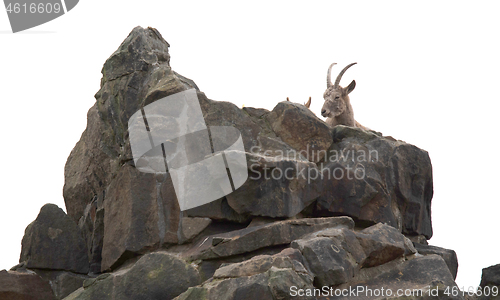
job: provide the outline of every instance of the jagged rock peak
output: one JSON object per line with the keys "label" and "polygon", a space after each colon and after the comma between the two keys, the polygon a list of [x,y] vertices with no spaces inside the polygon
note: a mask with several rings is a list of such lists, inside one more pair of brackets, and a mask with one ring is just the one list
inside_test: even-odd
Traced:
{"label": "jagged rock peak", "polygon": [[168,50],[169,44],[156,29],[149,27],[145,29],[139,26],[134,28],[128,36],[106,62],[103,67],[102,72],[105,80],[112,80],[137,71],[145,71],[148,65],[165,64],[169,67],[170,56]]}

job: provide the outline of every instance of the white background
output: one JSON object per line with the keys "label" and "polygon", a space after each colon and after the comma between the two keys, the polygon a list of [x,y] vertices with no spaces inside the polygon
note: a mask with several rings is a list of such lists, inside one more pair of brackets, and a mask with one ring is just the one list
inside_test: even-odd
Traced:
{"label": "white background", "polygon": [[432,214],[434,234],[430,244],[456,250],[459,261],[458,286],[466,288],[479,285],[482,268],[499,263],[497,230],[499,206],[498,108],[500,79],[499,6],[492,1],[417,1],[330,1],[309,3],[257,1],[242,5],[235,2],[141,1],[99,1],[85,0],[65,15],[44,25],[16,34],[11,34],[6,11],[0,12],[0,48],[1,152],[0,269],[8,269],[18,263],[22,237],[26,226],[35,219],[42,205],[50,202],[65,208],[62,196],[64,163],[86,126],[86,112],[95,102],[94,95],[99,89],[102,65],[136,25],[156,27],[170,44],[171,66],[177,72],[195,81],[210,99],[229,101],[236,104],[270,109],[288,97],[295,102],[304,102],[312,96],[312,109],[319,117],[326,85],[326,71],[331,62],[337,62],[333,77],[348,63],[357,62],[343,77],[342,87],[355,78],[357,86],[350,96],[357,120],[364,125],[427,150],[433,163],[434,191]]}

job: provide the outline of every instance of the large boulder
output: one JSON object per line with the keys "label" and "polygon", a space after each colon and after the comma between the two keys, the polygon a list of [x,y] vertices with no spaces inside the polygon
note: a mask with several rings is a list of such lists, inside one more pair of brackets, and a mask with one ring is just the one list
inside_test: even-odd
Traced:
{"label": "large boulder", "polygon": [[414,247],[419,253],[423,255],[436,254],[442,257],[445,261],[454,279],[456,279],[458,270],[458,261],[456,252],[453,250],[430,245],[425,245],[417,243],[413,243]]}
{"label": "large boulder", "polygon": [[277,104],[271,113],[267,114],[266,118],[270,124],[273,130],[280,138],[308,160],[316,163],[322,161],[325,157],[329,148],[333,142],[332,135],[329,126],[321,120],[307,108],[302,105],[286,101]]}
{"label": "large boulder", "polygon": [[20,258],[20,262],[24,262],[25,267],[31,269],[41,269],[64,270],[85,274],[89,272],[89,263],[86,244],[76,223],[58,207],[53,204],[47,204],[42,207],[38,216],[31,224],[27,226],[22,242],[22,246]]}
{"label": "large boulder", "polygon": [[[201,286],[189,288],[186,292],[174,299],[179,300],[197,300],[201,299],[214,300],[228,300],[233,299],[250,300],[259,299],[263,300],[286,299],[290,299],[290,287],[295,287],[298,289],[313,289],[312,283],[296,272],[293,267],[287,266],[279,267],[271,266],[267,271],[253,275],[245,276],[238,276],[219,279],[205,283]],[[293,298],[302,300],[309,299],[315,299],[310,297],[297,297]]]}
{"label": "large boulder", "polygon": [[[335,287],[331,294],[336,296],[335,299],[434,299],[456,299],[465,300],[464,296],[460,293],[458,288],[451,275],[444,260],[439,255],[426,255],[428,256],[412,257],[407,260],[403,259],[395,260],[377,267],[362,269],[357,276],[347,283]],[[333,299],[325,296],[317,299]]]}
{"label": "large boulder", "polygon": [[[89,276],[65,271],[45,270],[39,269],[35,269],[34,272],[40,276],[43,280],[49,284],[52,289],[54,295],[57,300],[63,299],[70,294],[83,286],[84,281],[90,278]],[[30,272],[31,270],[27,271],[24,269],[20,269],[21,271],[26,272]]]}
{"label": "large boulder", "polygon": [[96,278],[85,281],[83,287],[70,294],[65,300],[104,300],[113,299],[134,300],[138,299],[149,300],[157,300],[172,299],[185,291],[191,286],[195,286],[201,283],[199,274],[195,267],[169,254],[161,252],[157,252],[142,256],[137,262],[130,267],[116,272],[103,274]]}
{"label": "large boulder", "polygon": [[0,273],[0,299],[5,300],[54,300],[56,299],[48,282],[41,279],[37,274],[22,272],[1,270]]}
{"label": "large boulder", "polygon": [[480,286],[476,294],[476,299],[483,300],[489,299],[496,300],[500,299],[500,264],[498,264],[482,269],[482,274],[481,279]]}
{"label": "large boulder", "polygon": [[327,157],[319,165],[323,182],[321,195],[318,199],[315,209],[317,215],[334,215],[345,214],[360,222],[375,223],[382,222],[390,225],[410,236],[424,235],[429,240],[432,236],[431,213],[431,200],[433,195],[432,166],[427,152],[409,144],[389,138],[384,137],[377,133],[346,126],[340,125],[333,128],[332,134],[334,142],[327,152]]}
{"label": "large boulder", "polygon": [[411,242],[394,228],[385,224],[380,223],[365,229],[356,234],[356,236],[361,246],[364,250],[366,257],[362,264],[362,267],[372,267],[383,264],[396,259],[405,255],[414,254],[416,251]]}
{"label": "large boulder", "polygon": [[293,241],[292,246],[300,250],[303,255],[304,256],[311,271],[315,276],[315,286],[332,286],[348,282],[354,275],[355,269],[357,266],[350,261],[348,252],[341,247],[341,242],[335,239],[331,239],[326,237],[315,237],[315,238],[303,240]]}

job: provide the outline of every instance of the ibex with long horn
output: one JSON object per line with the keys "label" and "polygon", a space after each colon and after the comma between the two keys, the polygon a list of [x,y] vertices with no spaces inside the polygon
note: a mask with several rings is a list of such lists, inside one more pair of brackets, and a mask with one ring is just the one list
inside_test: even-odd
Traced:
{"label": "ibex with long horn", "polygon": [[352,108],[348,94],[352,92],[356,86],[356,82],[353,80],[347,87],[343,88],[339,85],[341,78],[348,68],[349,68],[357,63],[351,63],[342,70],[337,77],[335,83],[331,83],[331,69],[337,63],[332,63],[328,69],[327,78],[327,88],[323,95],[325,102],[322,108],[321,115],[327,118],[325,122],[330,126],[343,125],[365,129],[367,128],[358,123],[354,118],[353,108]]}

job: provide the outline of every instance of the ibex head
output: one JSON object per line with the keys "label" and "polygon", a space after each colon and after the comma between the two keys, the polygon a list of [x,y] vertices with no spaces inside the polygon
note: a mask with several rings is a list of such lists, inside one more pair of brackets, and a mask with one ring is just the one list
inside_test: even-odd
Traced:
{"label": "ibex head", "polygon": [[322,108],[321,113],[322,116],[327,118],[326,122],[332,126],[340,124],[350,126],[355,126],[355,122],[353,114],[352,108],[348,94],[352,92],[356,86],[356,82],[353,80],[347,87],[343,88],[339,85],[341,79],[346,70],[357,63],[350,64],[341,71],[337,77],[335,83],[331,83],[331,69],[337,63],[332,63],[328,69],[327,78],[327,88],[323,95],[325,102]]}

